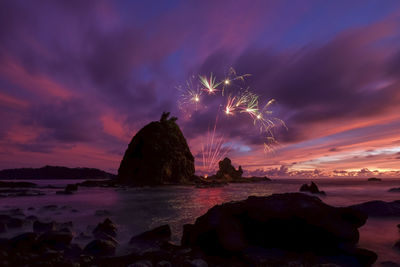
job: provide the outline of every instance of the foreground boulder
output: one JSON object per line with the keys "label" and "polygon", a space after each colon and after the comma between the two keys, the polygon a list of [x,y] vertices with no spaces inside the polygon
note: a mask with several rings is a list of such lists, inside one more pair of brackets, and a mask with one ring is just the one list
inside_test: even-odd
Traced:
{"label": "foreground boulder", "polygon": [[173,117],[168,119],[169,113],[163,113],[160,121],[154,121],[142,128],[133,138],[129,145],[121,162],[118,172],[118,182],[122,184],[135,185],[151,185],[170,184],[191,183],[195,172],[194,163],[194,158],[190,151],[185,138],[176,122],[177,118]]}
{"label": "foreground boulder", "polygon": [[306,184],[304,184],[300,187],[300,191],[303,192],[308,192],[313,194],[317,194],[326,195],[324,191],[320,191],[317,185],[313,182],[312,181],[310,185]]}
{"label": "foreground boulder", "polygon": [[[293,253],[313,253],[317,255],[334,256],[338,258],[349,257],[360,266],[365,266],[371,264],[376,260],[376,256],[373,252],[357,249],[356,245],[359,239],[358,229],[366,222],[367,216],[350,208],[338,208],[327,205],[318,198],[299,193],[290,193],[286,194],[277,194],[266,197],[250,197],[243,201],[231,202],[215,206],[202,216],[197,219],[194,225],[185,225],[182,240],[182,245],[192,247],[198,247],[208,254],[215,255],[230,255],[246,254],[254,248],[285,251]],[[275,256],[276,252],[270,254]]]}

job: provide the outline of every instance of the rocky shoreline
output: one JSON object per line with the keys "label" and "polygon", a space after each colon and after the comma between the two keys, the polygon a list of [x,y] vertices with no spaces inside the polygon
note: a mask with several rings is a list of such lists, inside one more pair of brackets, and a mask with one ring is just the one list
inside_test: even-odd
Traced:
{"label": "rocky shoreline", "polygon": [[[321,266],[326,263],[332,266],[370,266],[378,259],[374,252],[358,247],[359,234],[358,229],[367,221],[367,214],[353,207],[337,208],[323,203],[319,198],[301,193],[286,193],[262,197],[250,197],[245,200],[226,203],[212,207],[208,212],[196,219],[194,224],[184,225],[181,245],[171,244],[171,230],[169,225],[163,225],[131,238],[128,245],[130,252],[120,255],[115,255],[118,245],[118,226],[108,218],[101,222],[86,236],[76,234],[72,222],[61,223],[40,221],[33,216],[26,217],[23,210],[12,210],[0,216],[0,230],[17,229],[27,224],[32,226],[31,231],[19,234],[11,238],[0,238],[0,266],[129,266],[193,266]],[[86,240],[84,247],[77,244],[76,240]]]}

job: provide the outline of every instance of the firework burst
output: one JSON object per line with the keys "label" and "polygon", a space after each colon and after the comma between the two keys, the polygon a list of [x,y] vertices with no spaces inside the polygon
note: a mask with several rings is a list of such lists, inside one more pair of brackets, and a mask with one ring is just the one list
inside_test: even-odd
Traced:
{"label": "firework burst", "polygon": [[[281,126],[287,128],[285,124],[281,119],[274,117],[271,107],[275,103],[275,99],[269,100],[261,109],[259,105],[260,101],[260,96],[250,90],[250,88],[245,86],[245,81],[247,77],[251,76],[250,74],[238,75],[234,69],[230,68],[228,72],[222,80],[218,80],[212,73],[208,76],[199,76],[197,83],[193,76],[186,84],[182,92],[179,102],[183,104],[182,110],[188,111],[189,110],[197,110],[201,102],[211,97],[222,97],[224,104],[219,105],[226,116],[232,116],[237,113],[248,114],[252,120],[255,127],[259,129],[260,133],[265,138],[264,147],[265,152],[273,152],[275,147],[278,143],[275,138],[274,133],[274,128]],[[203,167],[205,171],[209,171],[213,170],[218,162],[230,149],[223,149],[225,142],[223,136],[217,136],[216,131],[217,119],[216,120],[213,129],[208,131],[207,137],[205,141],[202,145]],[[195,107],[191,109],[187,106]],[[218,114],[221,110],[216,114],[218,119]]]}
{"label": "firework burst", "polygon": [[199,76],[199,79],[201,84],[204,88],[202,89],[205,91],[209,94],[215,94],[218,89],[217,90],[218,86],[223,82],[216,82],[216,77],[211,73],[210,77],[208,78],[205,76]]}

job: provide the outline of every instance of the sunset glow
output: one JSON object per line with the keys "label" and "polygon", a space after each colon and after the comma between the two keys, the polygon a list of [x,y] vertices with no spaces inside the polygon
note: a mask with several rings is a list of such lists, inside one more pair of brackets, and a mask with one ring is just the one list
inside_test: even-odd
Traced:
{"label": "sunset glow", "polygon": [[[122,2],[95,1],[89,5],[79,2],[75,5],[65,5],[58,1],[48,3],[45,10],[33,1],[0,3],[0,10],[8,10],[6,18],[1,18],[0,35],[0,169],[51,165],[93,167],[116,173],[122,156],[132,136],[147,123],[157,119],[164,110],[176,116],[195,158],[198,171],[202,170],[202,139],[213,126],[217,109],[220,114],[216,136],[225,136],[221,148],[231,147],[228,154],[235,166],[241,165],[246,175],[265,175],[273,177],[400,177],[400,33],[400,3],[394,1],[383,6],[370,1],[353,1],[351,11],[345,3],[326,8],[324,0],[311,6],[277,1],[261,1],[251,6],[245,0],[229,4],[218,1],[204,1],[191,5],[184,2],[172,2],[154,9],[154,3],[130,1]],[[243,95],[233,94],[235,83],[243,87]],[[215,101],[215,95],[223,95],[225,102]],[[201,85],[186,82],[192,80]],[[281,126],[271,129],[272,124]]]}

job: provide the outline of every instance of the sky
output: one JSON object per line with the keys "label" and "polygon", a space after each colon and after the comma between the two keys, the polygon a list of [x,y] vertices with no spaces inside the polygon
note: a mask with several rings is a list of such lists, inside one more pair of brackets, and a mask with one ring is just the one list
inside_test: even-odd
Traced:
{"label": "sky", "polygon": [[[52,165],[75,167],[93,167],[116,173],[128,143],[137,131],[151,121],[158,120],[163,111],[170,111],[183,131],[194,156],[197,172],[202,172],[202,148],[218,117],[217,134],[235,166],[241,165],[247,175],[265,175],[273,177],[400,177],[400,14],[400,1],[382,1],[174,1],[41,1],[2,0],[0,6],[0,169]],[[274,98],[273,115],[283,120],[288,128],[276,127],[274,134],[277,141],[273,152],[264,153],[264,138],[254,126],[253,121],[241,115],[225,116],[212,108],[218,105],[212,100],[201,109],[188,115],[178,104],[180,93],[177,88],[194,76],[212,74],[222,76],[232,67],[240,74],[251,74],[245,84],[264,101]]]}

